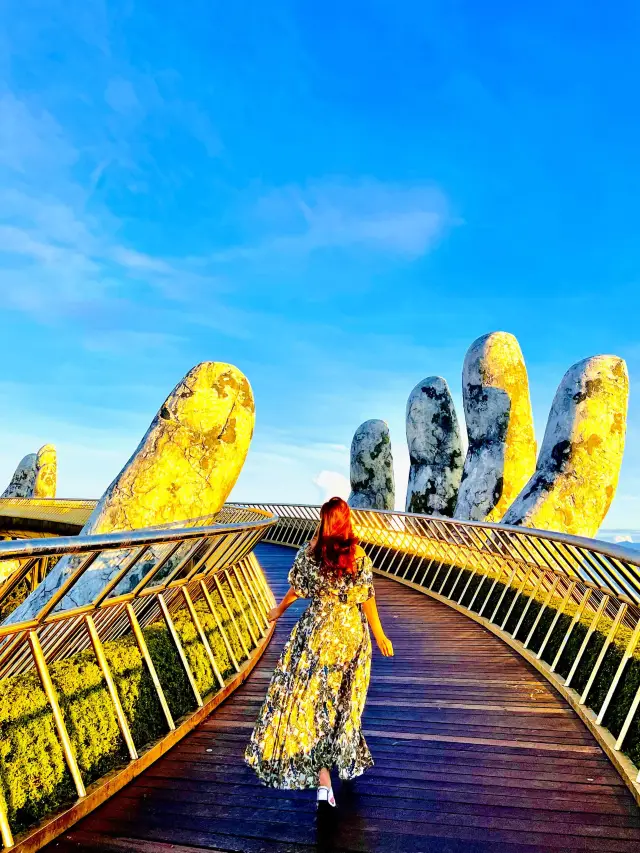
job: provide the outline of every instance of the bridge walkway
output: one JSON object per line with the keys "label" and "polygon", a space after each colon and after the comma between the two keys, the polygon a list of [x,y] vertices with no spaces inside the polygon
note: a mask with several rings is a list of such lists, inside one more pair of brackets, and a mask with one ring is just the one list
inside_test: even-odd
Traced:
{"label": "bridge walkway", "polygon": [[[397,650],[395,658],[385,659],[375,650],[364,728],[377,765],[350,786],[335,785],[339,808],[332,818],[317,825],[313,792],[278,791],[262,787],[241,757],[280,649],[305,604],[298,602],[279,623],[270,646],[250,679],[201,725],[135,781],[47,848],[62,853],[74,851],[139,851],[143,853],[193,853],[204,850],[255,853],[308,853],[313,850],[388,853],[540,853],[544,851],[638,851],[640,847],[640,809],[590,733],[544,678],[490,632],[451,608],[388,579],[377,578],[376,586],[382,621]],[[283,595],[293,550],[262,544],[257,552],[277,597]]]}

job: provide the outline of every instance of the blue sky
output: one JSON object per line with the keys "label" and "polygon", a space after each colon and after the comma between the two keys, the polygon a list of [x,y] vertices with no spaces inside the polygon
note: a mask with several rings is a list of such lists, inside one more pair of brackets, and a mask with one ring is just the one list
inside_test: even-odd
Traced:
{"label": "blue sky", "polygon": [[640,463],[640,371],[639,115],[636,107],[640,68],[640,12],[635,2],[413,2],[219,2],[4,0],[0,20],[0,275],[2,336],[0,478],[8,479],[19,457],[50,440],[59,447],[59,493],[68,496],[97,496],[123,464],[169,390],[193,364],[206,359],[233,362],[246,372],[257,400],[256,438],[235,495],[244,498],[317,502],[348,473],[348,448],[355,426],[371,416],[389,420],[396,460],[399,504],[406,484],[404,409],[409,391],[424,375],[443,374],[459,398],[461,365],[468,345],[484,332],[501,329],[517,335],[527,360],[539,441],[556,387],[568,366],[589,355],[612,352],[626,358],[631,376],[631,408],[623,475],[607,527],[638,527]]}

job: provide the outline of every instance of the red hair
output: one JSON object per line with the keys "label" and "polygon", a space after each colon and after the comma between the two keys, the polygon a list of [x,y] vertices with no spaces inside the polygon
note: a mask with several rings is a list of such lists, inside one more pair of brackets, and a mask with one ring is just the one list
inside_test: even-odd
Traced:
{"label": "red hair", "polygon": [[320,564],[321,568],[328,573],[340,577],[345,574],[356,574],[355,558],[358,542],[353,533],[350,508],[342,498],[334,497],[322,504],[320,526],[312,552],[315,561]]}

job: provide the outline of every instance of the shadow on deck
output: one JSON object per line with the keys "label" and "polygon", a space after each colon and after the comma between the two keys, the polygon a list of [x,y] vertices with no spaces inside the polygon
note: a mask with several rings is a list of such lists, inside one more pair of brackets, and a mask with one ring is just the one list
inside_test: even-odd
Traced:
{"label": "shadow on deck", "polygon": [[[385,660],[375,649],[372,678],[363,726],[377,765],[348,788],[335,785],[339,809],[328,826],[316,826],[314,791],[290,792],[263,788],[241,758],[280,649],[305,604],[299,601],[279,623],[273,641],[252,676],[214,714],[135,781],[46,849],[59,851],[145,851],[183,853],[205,850],[256,853],[307,853],[312,850],[454,853],[521,853],[570,850],[631,852],[640,849],[640,809],[593,737],[546,680],[491,633],[454,610],[391,580],[375,579],[382,621],[395,646],[396,657]],[[264,545],[256,550],[277,598],[284,593],[293,549]]]}

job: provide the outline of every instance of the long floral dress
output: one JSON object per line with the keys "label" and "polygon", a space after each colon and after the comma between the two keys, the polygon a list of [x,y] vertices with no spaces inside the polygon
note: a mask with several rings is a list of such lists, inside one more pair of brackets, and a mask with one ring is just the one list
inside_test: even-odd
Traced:
{"label": "long floral dress", "polygon": [[371,640],[365,616],[360,605],[374,595],[371,560],[362,550],[358,551],[355,574],[329,580],[309,553],[305,544],[298,552],[288,578],[290,584],[299,597],[310,598],[311,602],[293,629],[274,671],[265,699],[245,753],[245,760],[267,786],[285,789],[316,787],[320,768],[336,768],[342,780],[355,778],[374,763],[361,729],[361,719],[369,683],[371,659]]}

